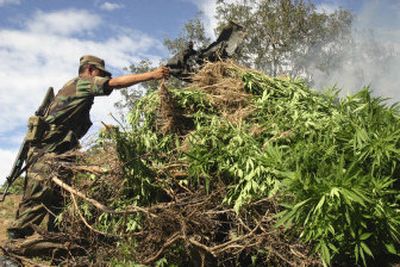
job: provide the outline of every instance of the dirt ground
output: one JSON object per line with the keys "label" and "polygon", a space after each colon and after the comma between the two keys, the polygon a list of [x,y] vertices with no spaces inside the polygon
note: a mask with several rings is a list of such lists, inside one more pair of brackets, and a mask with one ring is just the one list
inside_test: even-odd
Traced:
{"label": "dirt ground", "polygon": [[6,230],[9,224],[14,220],[16,211],[21,197],[20,195],[8,195],[5,200],[4,202],[0,202],[0,244],[3,244],[6,239],[7,239]]}

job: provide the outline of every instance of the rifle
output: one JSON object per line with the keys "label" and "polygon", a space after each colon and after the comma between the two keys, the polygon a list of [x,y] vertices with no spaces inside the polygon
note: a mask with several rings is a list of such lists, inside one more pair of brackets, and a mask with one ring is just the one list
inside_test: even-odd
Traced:
{"label": "rifle", "polygon": [[44,117],[52,100],[54,99],[54,90],[51,86],[47,91],[45,96],[41,104],[37,110],[36,109],[35,115],[30,117],[28,121],[28,131],[20,147],[16,158],[9,176],[6,177],[6,186],[1,198],[0,202],[3,202],[5,198],[10,187],[21,174],[26,171],[26,170],[29,165],[26,161],[29,149],[31,144],[40,140],[44,132]]}
{"label": "rifle", "polygon": [[215,41],[206,48],[196,51],[193,47],[193,42],[190,41],[185,49],[179,52],[168,61],[166,65],[170,70],[170,74],[181,80],[189,82],[191,81],[191,75],[199,71],[206,62],[214,62],[232,57],[238,50],[245,36],[244,27],[233,22],[229,22],[229,24],[223,28],[216,41]]}

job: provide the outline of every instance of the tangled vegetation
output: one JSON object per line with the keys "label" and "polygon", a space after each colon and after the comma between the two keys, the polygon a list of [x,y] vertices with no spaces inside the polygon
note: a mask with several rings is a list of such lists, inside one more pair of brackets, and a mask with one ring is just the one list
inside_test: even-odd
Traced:
{"label": "tangled vegetation", "polygon": [[336,90],[321,92],[310,89],[302,80],[283,77],[272,78],[256,71],[241,68],[231,63],[217,63],[205,66],[187,89],[174,89],[161,85],[160,90],[150,93],[141,99],[130,113],[128,128],[106,127],[97,146],[87,153],[79,166],[69,166],[78,173],[73,186],[91,198],[108,205],[102,209],[80,198],[72,197],[69,207],[59,219],[64,232],[79,239],[81,246],[90,247],[81,258],[64,258],[71,263],[78,264],[82,261],[100,264],[106,263],[118,266],[146,265],[167,266],[283,266],[366,265],[398,261],[400,229],[399,194],[400,122],[398,105],[388,106],[383,99],[374,97],[368,87],[350,96],[339,98]]}

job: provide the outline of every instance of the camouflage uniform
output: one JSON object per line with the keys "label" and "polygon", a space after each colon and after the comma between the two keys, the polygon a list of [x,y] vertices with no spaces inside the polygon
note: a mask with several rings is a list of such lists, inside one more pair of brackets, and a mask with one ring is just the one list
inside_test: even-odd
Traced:
{"label": "camouflage uniform", "polygon": [[[49,110],[45,119],[48,125],[48,129],[45,133],[40,143],[33,146],[30,150],[28,157],[28,162],[36,157],[41,151],[47,153],[40,157],[28,168],[27,175],[27,184],[24,196],[19,206],[16,216],[16,220],[8,230],[10,236],[17,237],[22,237],[33,234],[32,224],[39,225],[48,213],[49,215],[48,230],[54,230],[54,218],[52,214],[57,215],[61,210],[63,206],[63,198],[59,189],[49,183],[49,179],[52,172],[52,167],[48,161],[55,156],[78,147],[80,138],[84,136],[92,124],[89,113],[93,103],[95,96],[109,95],[112,91],[107,84],[111,77],[101,77],[83,78],[77,77],[66,84],[58,93],[50,105]],[[82,59],[93,59],[95,63],[99,63],[99,59],[92,56],[81,57],[81,65],[85,63]],[[67,172],[62,176],[67,183],[72,174]],[[103,70],[107,73],[104,69],[104,61],[102,61]]]}

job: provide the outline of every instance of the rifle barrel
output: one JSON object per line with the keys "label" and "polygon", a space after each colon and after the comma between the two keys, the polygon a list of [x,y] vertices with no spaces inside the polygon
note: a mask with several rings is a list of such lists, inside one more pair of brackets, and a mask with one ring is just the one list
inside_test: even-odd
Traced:
{"label": "rifle barrel", "polygon": [[7,194],[8,190],[10,186],[10,183],[7,183],[6,187],[4,191],[0,200],[0,202],[3,202],[4,201]]}
{"label": "rifle barrel", "polygon": [[[8,190],[13,183],[27,168],[29,164],[26,161],[27,156],[30,145],[29,140],[26,135],[21,145],[16,158],[13,164],[13,166],[9,175],[7,178],[7,182],[5,190],[2,195],[0,202],[4,201],[7,194]],[[54,91],[53,87],[49,87],[43,100],[41,104],[35,113],[36,116],[44,116],[50,104],[54,98]],[[23,165],[25,161],[25,166]]]}
{"label": "rifle barrel", "polygon": [[54,98],[54,91],[53,87],[49,87],[41,104],[38,109],[35,113],[38,116],[44,116],[46,110],[51,102]]}

